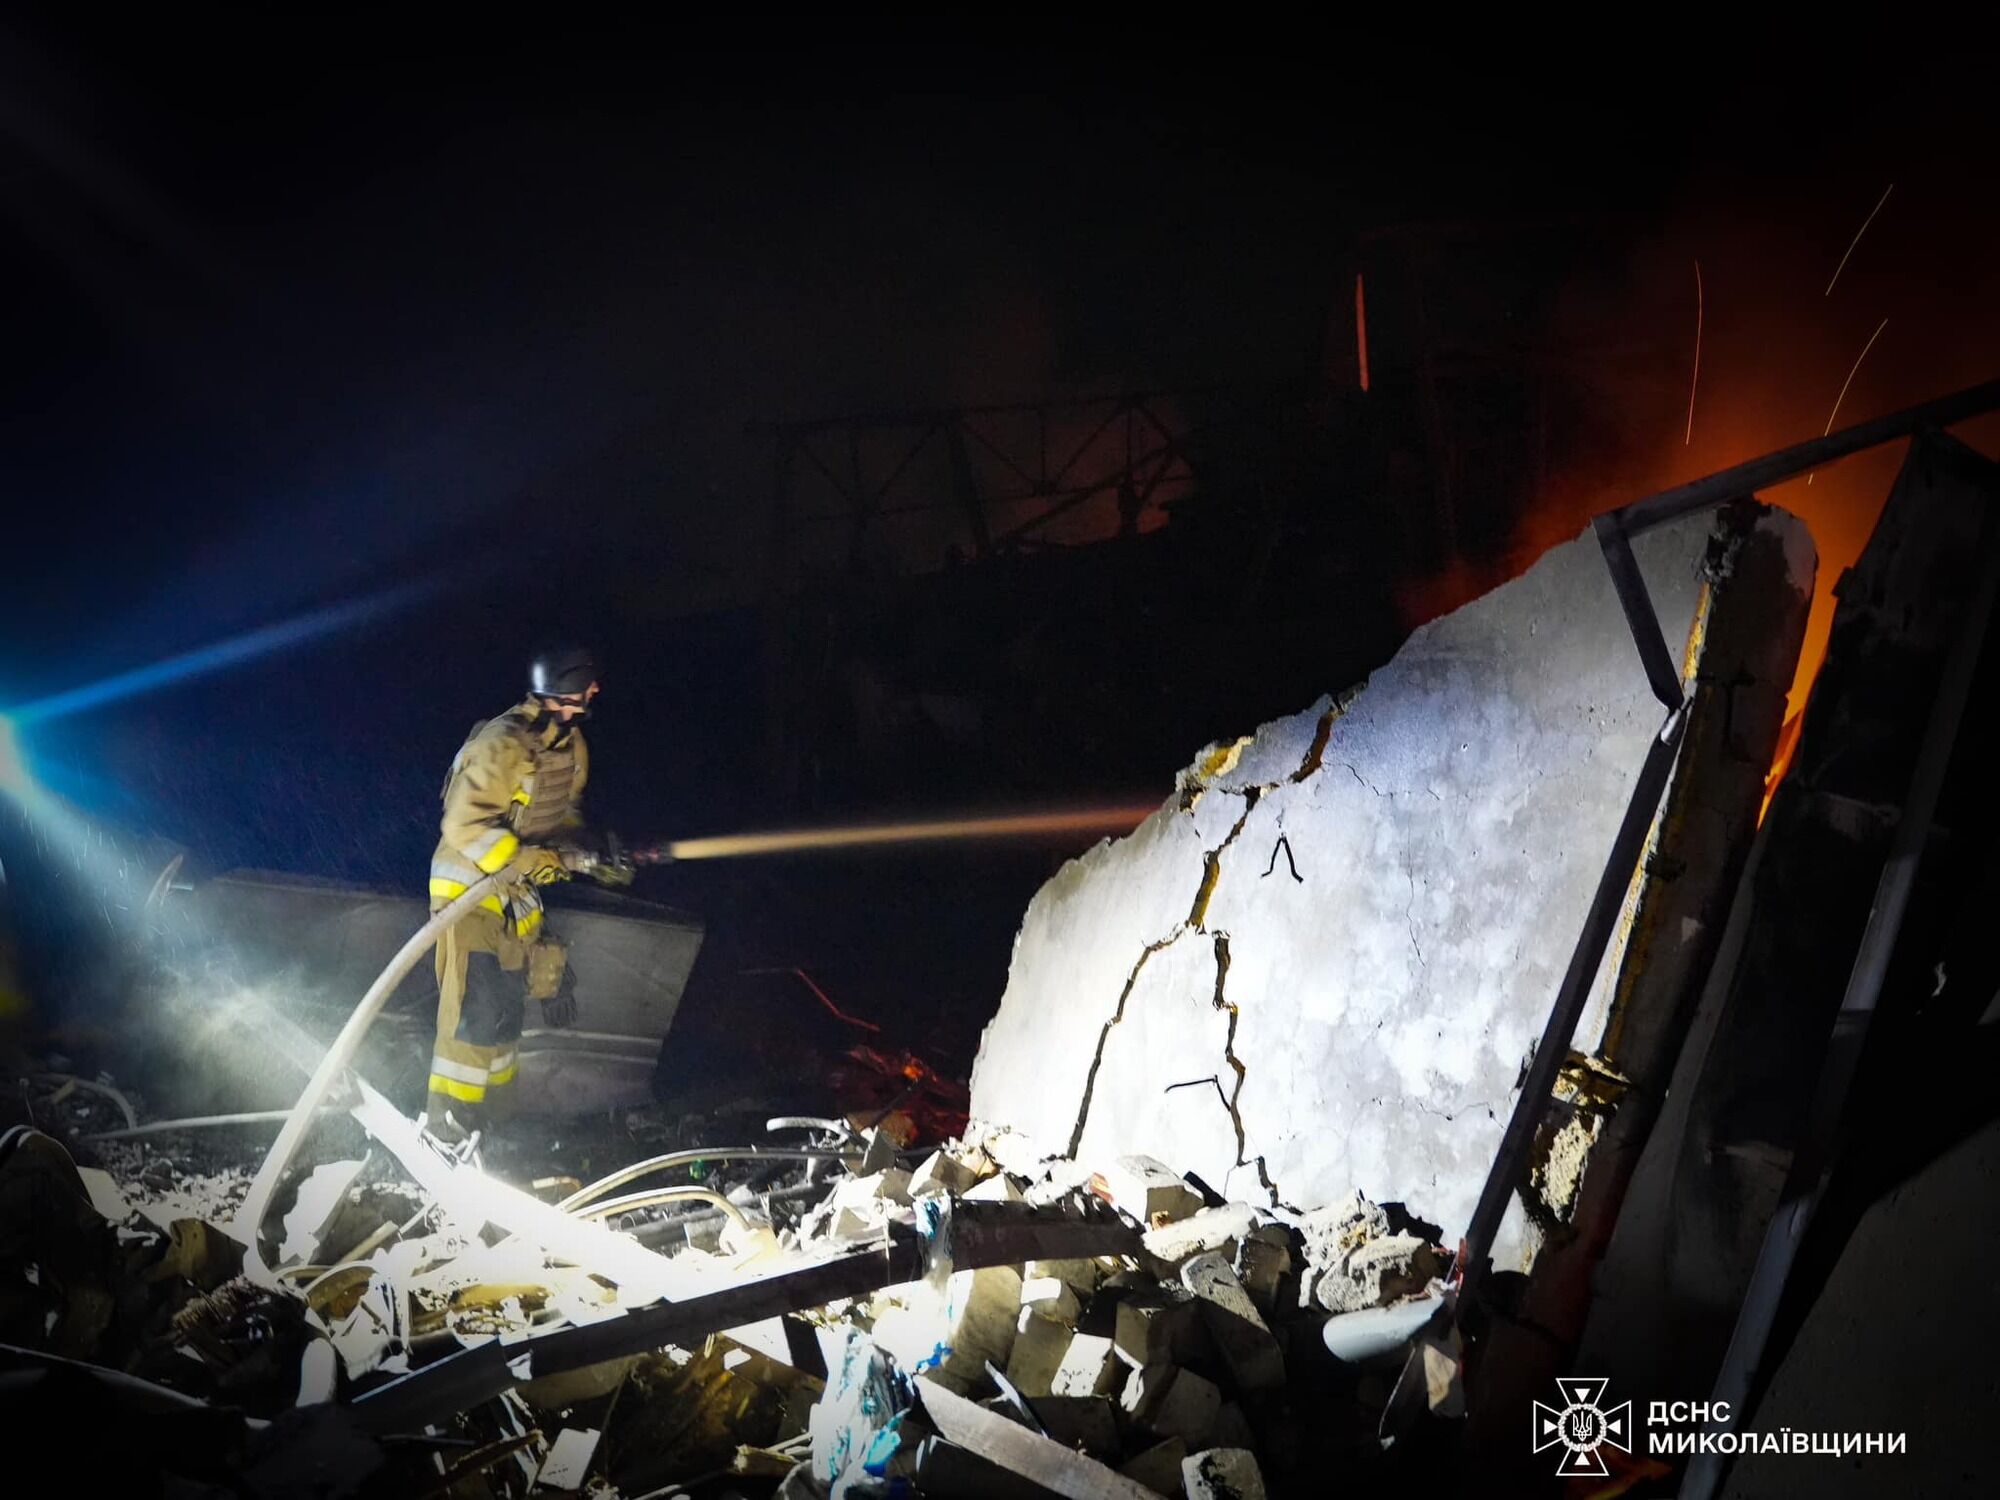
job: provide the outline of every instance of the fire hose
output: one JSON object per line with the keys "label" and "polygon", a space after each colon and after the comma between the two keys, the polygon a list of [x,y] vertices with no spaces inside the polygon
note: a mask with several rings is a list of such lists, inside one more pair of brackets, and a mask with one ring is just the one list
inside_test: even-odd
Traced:
{"label": "fire hose", "polygon": [[399,949],[369,988],[316,1068],[260,1167],[234,1220],[235,1235],[247,1245],[246,1267],[253,1276],[268,1276],[258,1245],[262,1222],[278,1186],[328,1094],[392,992],[441,937],[498,889],[502,878],[499,874],[484,877],[436,914]]}
{"label": "fire hose", "polygon": [[[803,830],[669,841],[630,848],[609,837],[604,853],[571,869],[613,883],[627,883],[636,868],[691,860],[948,839],[1010,837],[1134,825],[1149,809],[1098,809],[1080,811]],[[317,1067],[259,1169],[233,1222],[235,1234],[249,1246],[245,1264],[254,1277],[269,1278],[257,1246],[262,1223],[277,1189],[324,1100],[393,990],[444,934],[498,888],[501,875],[482,878],[435,915],[404,944],[370,987]]]}

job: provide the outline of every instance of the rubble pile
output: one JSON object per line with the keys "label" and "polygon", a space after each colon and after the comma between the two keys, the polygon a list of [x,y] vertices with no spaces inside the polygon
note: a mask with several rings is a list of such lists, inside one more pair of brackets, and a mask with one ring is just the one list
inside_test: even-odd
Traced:
{"label": "rubble pile", "polygon": [[[1378,1450],[1380,1410],[1409,1340],[1441,1306],[1451,1257],[1399,1208],[1359,1200],[1310,1215],[1220,1200],[1150,1157],[1033,1160],[1023,1138],[1003,1131],[938,1151],[912,1171],[893,1169],[845,1180],[801,1226],[805,1237],[861,1244],[893,1223],[918,1225],[962,1204],[1012,1205],[1047,1222],[1108,1209],[1133,1232],[1122,1253],[1045,1257],[971,1269],[951,1269],[810,1312],[829,1375],[808,1419],[812,1457],[780,1490],[789,1496],[891,1494],[899,1477],[925,1495],[1262,1495],[1269,1477],[1288,1493],[1298,1479],[1300,1402],[1318,1393],[1311,1437],[1316,1463],[1345,1444],[1357,1466]],[[1394,1333],[1348,1332],[1343,1314],[1361,1313]],[[1453,1416],[1443,1393],[1431,1409]]]}
{"label": "rubble pile", "polygon": [[[367,1154],[300,1169],[256,1241],[231,1215],[246,1171],[195,1175],[147,1139],[80,1167],[54,1135],[19,1127],[0,1157],[7,1218],[4,1364],[51,1387],[90,1372],[93,1400],[232,1420],[222,1443],[207,1426],[198,1452],[165,1427],[149,1436],[158,1470],[241,1494],[279,1494],[308,1460],[325,1494],[652,1494],[669,1485],[722,1494],[805,1496],[1066,1494],[1244,1496],[1291,1489],[1307,1444],[1320,1459],[1343,1440],[1365,1462],[1406,1345],[1440,1305],[1450,1255],[1399,1207],[1357,1200],[1310,1215],[1225,1200],[1149,1157],[1037,1159],[1013,1132],[979,1132],[930,1151],[908,1151],[886,1132],[825,1120],[774,1182],[767,1147],[715,1150],[703,1186],[619,1192],[664,1157],[586,1186],[567,1176],[514,1187],[428,1141],[363,1085],[354,1112],[371,1130]],[[764,1182],[721,1191],[733,1155]],[[1341,1334],[1358,1317],[1389,1329]],[[1297,1425],[1310,1395],[1312,1433]]]}

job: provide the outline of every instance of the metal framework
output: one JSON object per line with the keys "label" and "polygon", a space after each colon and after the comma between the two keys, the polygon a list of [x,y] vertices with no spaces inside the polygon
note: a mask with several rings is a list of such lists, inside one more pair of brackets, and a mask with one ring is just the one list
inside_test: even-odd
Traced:
{"label": "metal framework", "polygon": [[1055,523],[1108,496],[1116,502],[1117,526],[1104,534],[1136,534],[1150,509],[1192,490],[1199,478],[1193,448],[1202,434],[1299,394],[1292,388],[1230,386],[864,415],[782,423],[772,428],[775,458],[775,545],[782,556],[796,551],[795,537],[826,526],[845,529],[844,558],[854,560],[871,534],[902,518],[929,516],[947,521],[936,533],[971,557],[1061,543],[1050,535]]}
{"label": "metal framework", "polygon": [[[2000,409],[2000,378],[1748,461],[1710,476],[1642,499],[1597,517],[1596,531],[1650,685],[1667,711],[1644,763],[1463,1242],[1460,1316],[1487,1270],[1488,1254],[1513,1191],[1525,1180],[1532,1143],[1553,1099],[1554,1089],[1618,913],[1663,796],[1684,726],[1686,699],[1629,544],[1636,535],[1702,509],[1754,495],[1756,490],[1880,444]],[[1883,886],[1843,1005],[1843,1018],[1859,1007],[1871,1010],[1907,886],[1898,894],[1891,881],[1908,882],[1914,862],[1904,851],[1904,829],[1884,873]],[[1909,837],[1921,837],[1930,803],[1921,800],[1922,786],[1913,787],[1905,818]],[[1775,1276],[1780,1288],[1792,1254],[1766,1245],[1769,1266],[1760,1258],[1759,1281]],[[1725,1383],[1738,1378],[1744,1352],[1733,1343]],[[1919,780],[1925,777],[1935,750],[1927,739]],[[1792,1246],[1802,1222],[1782,1229]],[[1892,918],[1885,934],[1876,919]],[[1745,1317],[1764,1316],[1746,1305]]]}
{"label": "metal framework", "polygon": [[[1919,751],[1815,1085],[1805,1130],[1791,1163],[1775,1214],[1769,1224],[1713,1390],[1714,1401],[1727,1404],[1730,1429],[1740,1425],[1780,1310],[1786,1284],[1808,1230],[1831,1183],[1840,1124],[1911,899],[2000,593],[2000,520],[1988,514],[1978,574],[1931,706]],[[1730,1459],[1712,1450],[1694,1458],[1682,1489],[1683,1500],[1707,1500],[1719,1489]]]}

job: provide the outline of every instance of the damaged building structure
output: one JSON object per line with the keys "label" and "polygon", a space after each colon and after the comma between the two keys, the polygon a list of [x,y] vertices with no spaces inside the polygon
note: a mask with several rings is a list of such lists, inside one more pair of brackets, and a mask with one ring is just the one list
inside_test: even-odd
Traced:
{"label": "damaged building structure", "polygon": [[[1975,895],[1993,886],[1991,815],[1977,794],[1993,748],[1988,628],[2000,573],[2000,470],[1942,429],[2000,405],[1999,382],[1837,433],[1610,513],[1493,592],[1423,626],[1368,680],[1198,754],[1152,817],[1065,865],[1030,903],[970,1080],[970,1123],[956,1140],[918,1143],[887,1118],[773,1121],[770,1141],[669,1151],[597,1179],[511,1186],[436,1148],[356,1070],[327,1093],[352,1151],[309,1150],[207,1198],[111,1140],[103,1088],[76,1087],[0,1148],[13,1293],[1,1361],[16,1410],[33,1416],[84,1400],[128,1415],[195,1493],[1084,1496],[1316,1494],[1381,1481],[1509,1493],[1554,1483],[1556,1458],[1521,1441],[1559,1375],[1605,1376],[1623,1397],[1724,1400],[1744,1428],[1813,1339],[1812,1296],[1873,1201],[1852,1180],[1854,1125],[1939,1051],[1970,1068],[2000,969],[1979,944]],[[1797,722],[1786,715],[1818,566],[1807,526],[1756,491],[1852,452],[1908,436],[1911,446],[1868,549],[1841,584],[1828,655]],[[1660,1460],[1628,1426],[1615,1471],[1632,1493],[1757,1493],[1755,1465]],[[1937,1127],[1938,1152],[1986,1124],[1970,1102]]]}

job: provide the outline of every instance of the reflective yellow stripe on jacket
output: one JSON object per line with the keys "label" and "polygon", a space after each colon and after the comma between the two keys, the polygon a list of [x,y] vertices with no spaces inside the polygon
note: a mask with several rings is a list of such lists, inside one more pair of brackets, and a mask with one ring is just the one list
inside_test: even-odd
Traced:
{"label": "reflective yellow stripe on jacket", "polygon": [[[540,897],[533,887],[524,883],[509,889],[506,901],[498,892],[488,896],[479,903],[482,908],[511,921],[515,934],[525,938],[534,936],[543,924],[544,914]],[[460,878],[460,872],[439,873],[443,860],[433,861],[428,893],[436,902],[449,902],[464,894],[474,881]]]}
{"label": "reflective yellow stripe on jacket", "polygon": [[[579,732],[560,737],[552,726],[535,729],[536,705],[527,703],[477,728],[458,753],[446,782],[440,836],[430,867],[429,890],[434,901],[449,902],[482,877],[506,870],[526,844],[538,844],[576,820],[576,805],[588,776],[588,750]],[[504,888],[483,901],[484,908],[508,920],[517,936],[532,939],[544,923],[540,892],[526,880],[510,880]]]}
{"label": "reflective yellow stripe on jacket", "polygon": [[473,840],[463,851],[483,874],[493,874],[505,868],[513,859],[521,847],[519,838],[507,828],[493,828]]}

